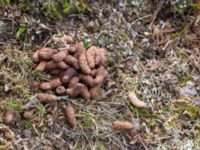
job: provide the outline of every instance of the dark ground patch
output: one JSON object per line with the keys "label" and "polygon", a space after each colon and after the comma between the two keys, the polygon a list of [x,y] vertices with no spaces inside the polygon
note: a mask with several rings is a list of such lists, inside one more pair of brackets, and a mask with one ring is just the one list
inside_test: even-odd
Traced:
{"label": "dark ground patch", "polygon": [[[199,118],[200,96],[200,18],[198,10],[190,9],[186,9],[181,13],[168,12],[163,6],[150,28],[154,12],[158,8],[154,4],[144,12],[135,7],[128,1],[117,1],[113,2],[95,1],[88,3],[72,5],[70,11],[67,11],[70,7],[64,3],[58,3],[51,1],[20,1],[15,1],[8,4],[0,3],[0,109],[0,149],[8,149],[14,147],[18,149],[97,149],[101,150],[108,149],[196,149],[200,149],[200,122]],[[34,51],[38,48],[47,45],[54,47],[59,46],[52,42],[52,37],[56,34],[68,34],[75,38],[77,41],[82,40],[86,42],[90,45],[95,45],[105,47],[109,53],[109,78],[102,89],[102,98],[93,104],[89,104],[81,99],[73,99],[69,102],[75,107],[78,121],[78,125],[73,130],[69,127],[64,116],[63,109],[64,102],[39,106],[31,119],[24,119],[22,106],[30,100],[30,99],[38,90],[35,85],[37,81],[52,78],[48,74],[35,71],[31,56]],[[116,131],[111,128],[112,121],[117,119],[128,120],[133,122],[139,126],[140,130],[129,132],[122,132]],[[139,109],[132,106],[127,99],[127,91],[134,91],[140,99],[150,104],[152,110]],[[15,109],[15,117],[12,124],[5,125],[3,119],[3,112],[6,106]],[[66,10],[68,15],[64,14]]]}

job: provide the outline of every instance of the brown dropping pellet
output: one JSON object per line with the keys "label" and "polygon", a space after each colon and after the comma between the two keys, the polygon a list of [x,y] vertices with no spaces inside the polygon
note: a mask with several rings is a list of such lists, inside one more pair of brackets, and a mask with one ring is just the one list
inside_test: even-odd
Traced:
{"label": "brown dropping pellet", "polygon": [[106,77],[108,73],[102,65],[101,67],[97,69],[96,76],[94,80],[94,84],[96,85],[102,83]]}
{"label": "brown dropping pellet", "polygon": [[39,50],[37,50],[37,51],[33,53],[32,57],[34,62],[39,62],[40,58],[39,60]]}
{"label": "brown dropping pellet", "polygon": [[55,79],[49,82],[44,82],[40,84],[40,89],[45,90],[47,90],[54,89],[62,84],[62,83],[58,77],[57,79]]}
{"label": "brown dropping pellet", "polygon": [[74,54],[76,52],[76,48],[73,46],[71,47],[69,47],[68,50],[69,53]]}
{"label": "brown dropping pellet", "polygon": [[93,46],[89,48],[86,52],[86,56],[88,64],[91,70],[92,69],[95,67],[95,47]]}
{"label": "brown dropping pellet", "polygon": [[89,90],[91,95],[91,97],[93,100],[96,96],[97,98],[97,96],[99,93],[100,88],[102,84],[101,82],[100,84],[96,85]]}
{"label": "brown dropping pellet", "polygon": [[80,43],[75,44],[75,46],[74,46],[76,49],[77,54],[80,54],[85,52],[86,50],[84,47],[84,43],[82,42],[78,42]]}
{"label": "brown dropping pellet", "polygon": [[30,119],[34,116],[33,115],[36,110],[35,108],[28,110],[23,113],[24,118]]}
{"label": "brown dropping pellet", "polygon": [[39,93],[38,95],[37,93],[37,98],[43,102],[46,103],[51,103],[56,101],[57,99],[58,98],[54,95],[45,93]]}
{"label": "brown dropping pellet", "polygon": [[61,81],[64,83],[68,83],[71,79],[72,77],[77,75],[78,74],[76,70],[73,68],[68,68],[67,71],[64,72],[61,77]]}
{"label": "brown dropping pellet", "polygon": [[65,92],[67,93],[65,94],[67,94],[71,97],[77,97],[81,92],[84,87],[84,85],[80,83],[77,83],[76,85],[70,88],[67,88]]}
{"label": "brown dropping pellet", "polygon": [[57,63],[53,61],[49,61],[46,66],[46,67],[48,70],[57,69],[63,69],[63,70],[68,68],[69,67],[66,63],[62,61]]}
{"label": "brown dropping pellet", "polygon": [[59,51],[59,52],[55,54],[52,56],[52,60],[55,62],[60,62],[64,60],[64,59],[67,55],[67,51]]}
{"label": "brown dropping pellet", "polygon": [[75,114],[75,110],[71,105],[68,105],[67,107],[66,105],[65,112],[69,125],[72,127],[74,127],[76,124],[77,123]]}
{"label": "brown dropping pellet", "polygon": [[80,93],[81,97],[87,100],[89,100],[91,98],[91,94],[88,89],[88,87],[84,85],[84,87],[82,88]]}
{"label": "brown dropping pellet", "polygon": [[57,53],[57,50],[50,48],[44,47],[46,48],[41,48],[39,51],[38,55],[41,60],[50,60],[53,54]]}
{"label": "brown dropping pellet", "polygon": [[122,121],[116,120],[118,121],[114,121],[112,124],[112,128],[118,130],[129,130],[133,129],[134,125],[133,127],[133,123],[126,121]]}
{"label": "brown dropping pellet", "polygon": [[78,76],[73,76],[75,77],[72,77],[68,84],[68,88],[70,88],[74,86],[78,83],[79,83],[80,79]]}
{"label": "brown dropping pellet", "polygon": [[97,69],[93,69],[93,71],[92,69],[90,75],[93,77],[95,77],[97,72]]}
{"label": "brown dropping pellet", "polygon": [[79,76],[80,78],[83,82],[84,83],[89,86],[92,87],[94,86],[94,80],[92,76],[83,74],[80,74]]}
{"label": "brown dropping pellet", "polygon": [[56,93],[59,95],[61,95],[65,93],[65,87],[63,86],[58,86],[56,89]]}
{"label": "brown dropping pellet", "polygon": [[10,108],[6,108],[4,111],[4,122],[7,124],[11,124],[14,118],[14,113],[15,113],[14,109]]}
{"label": "brown dropping pellet", "polygon": [[57,69],[53,69],[55,70],[51,70],[50,73],[53,75],[58,75],[63,72],[61,71],[63,70]]}
{"label": "brown dropping pellet", "polygon": [[90,74],[91,72],[91,70],[89,66],[87,60],[86,55],[87,54],[83,53],[81,55],[80,53],[79,61],[79,65],[82,72],[86,74]]}
{"label": "brown dropping pellet", "polygon": [[47,62],[46,61],[42,61],[36,66],[36,70],[40,71],[44,71],[47,65]]}
{"label": "brown dropping pellet", "polygon": [[70,55],[67,55],[64,60],[66,63],[74,67],[74,68],[78,70],[79,68],[79,66],[78,59]]}

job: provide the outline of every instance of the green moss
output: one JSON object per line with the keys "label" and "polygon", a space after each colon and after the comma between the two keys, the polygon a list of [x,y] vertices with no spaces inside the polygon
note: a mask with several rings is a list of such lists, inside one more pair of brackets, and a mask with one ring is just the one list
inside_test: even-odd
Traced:
{"label": "green moss", "polygon": [[185,85],[187,81],[189,81],[193,79],[191,75],[192,74],[187,74],[183,76],[179,76],[181,77],[180,80],[180,84],[181,86]]}
{"label": "green moss", "polygon": [[147,122],[147,125],[150,127],[152,127],[156,125],[156,121],[155,120],[151,120]]}
{"label": "green moss", "polygon": [[20,112],[24,111],[23,110],[23,105],[18,101],[14,99],[9,99],[5,101],[5,105],[10,108],[12,108]]}
{"label": "green moss", "polygon": [[128,91],[126,92],[131,91],[136,91],[137,89],[137,84],[133,84],[135,83],[135,80],[132,76],[131,78],[131,74],[123,73],[122,73],[118,75],[118,82],[121,82],[120,88],[125,92]]}
{"label": "green moss", "polygon": [[198,121],[194,126],[195,134],[199,136],[200,136],[200,121]]}
{"label": "green moss", "polygon": [[177,53],[177,55],[179,59],[179,60],[184,61],[186,61],[184,60],[188,57],[187,56],[181,49],[178,49],[176,55]]}
{"label": "green moss", "polygon": [[140,49],[141,47],[141,45],[140,44],[136,42],[136,44],[135,42],[133,46],[134,48],[135,49]]}
{"label": "green moss", "polygon": [[99,143],[99,144],[96,145],[96,150],[107,150],[107,148],[103,145]]}
{"label": "green moss", "polygon": [[0,85],[0,93],[4,93],[4,86],[2,85]]}
{"label": "green moss", "polygon": [[0,110],[0,123],[4,122],[3,121],[3,112],[4,111]]}
{"label": "green moss", "polygon": [[26,91],[26,88],[23,92],[23,98],[27,100],[30,99],[31,95],[29,90],[27,89]]}
{"label": "green moss", "polygon": [[166,131],[169,132],[176,126],[175,120],[174,116],[170,118],[168,118],[168,121],[167,119],[163,125]]}
{"label": "green moss", "polygon": [[124,60],[123,53],[120,51],[118,51],[116,52],[117,62],[122,62]]}
{"label": "green moss", "polygon": [[102,46],[100,47],[104,47],[108,45],[114,41],[112,39],[106,32],[105,35],[101,36],[97,41],[97,45]]}
{"label": "green moss", "polygon": [[69,14],[71,9],[75,8],[72,6],[74,5],[69,4],[68,0],[64,0],[64,6],[65,4],[64,9],[63,11],[67,14]]}
{"label": "green moss", "polygon": [[98,141],[103,141],[105,138],[102,136],[98,134],[96,136],[95,134],[95,139]]}
{"label": "green moss", "polygon": [[37,113],[40,118],[43,118],[46,113],[46,111],[45,107],[41,104],[37,106]]}
{"label": "green moss", "polygon": [[22,11],[26,11],[31,9],[31,7],[32,7],[30,2],[26,0],[23,0],[18,3],[18,8]]}
{"label": "green moss", "polygon": [[88,49],[89,47],[89,40],[86,38],[83,39],[84,47],[84,48]]}
{"label": "green moss", "polygon": [[51,75],[48,74],[42,71],[40,71],[33,69],[35,70],[33,70],[29,73],[35,78],[40,79],[44,79],[51,78]]}
{"label": "green moss", "polygon": [[24,27],[19,27],[17,32],[16,35],[17,38],[22,38],[24,35],[26,31],[26,28]]}
{"label": "green moss", "polygon": [[175,1],[170,1],[171,5],[170,7],[171,11],[172,12],[176,13],[183,14],[183,13],[185,9],[186,8],[190,6],[190,0],[177,0]]}
{"label": "green moss", "polygon": [[0,15],[3,15],[5,11],[3,8],[1,11],[0,9]]}
{"label": "green moss", "polygon": [[44,15],[57,19],[62,19],[63,17],[62,18],[62,13],[59,5],[56,3],[50,2],[52,3],[44,3],[42,9],[41,9],[44,14]]}
{"label": "green moss", "polygon": [[85,0],[76,0],[76,6],[79,13],[83,13],[90,12],[88,13],[92,12],[92,9],[89,7],[90,6],[85,3]]}
{"label": "green moss", "polygon": [[70,14],[71,12],[71,10],[75,10],[79,13],[91,13],[92,11],[92,10],[86,2],[85,0],[76,0],[72,1],[72,3],[69,2],[69,0],[64,0],[63,3],[64,3],[64,7],[63,12],[64,10],[65,14]]}
{"label": "green moss", "polygon": [[81,120],[81,125],[83,125],[85,127],[90,127],[92,125],[92,121],[93,117],[89,114],[85,114],[82,121]]}
{"label": "green moss", "polygon": [[24,119],[22,122],[24,127],[26,128],[30,128],[32,126],[32,122],[31,119]]}
{"label": "green moss", "polygon": [[17,84],[13,86],[12,86],[11,90],[15,93],[18,93],[18,95],[22,95],[20,94],[23,93],[24,89],[24,87],[23,83],[19,84],[21,83]]}
{"label": "green moss", "polygon": [[174,102],[175,109],[174,107],[174,112],[175,112],[180,116],[178,117],[182,117],[184,116],[188,118],[195,119],[199,116],[199,110],[198,106],[194,105],[190,99],[179,99]]}
{"label": "green moss", "polygon": [[149,110],[141,108],[136,108],[135,106],[131,105],[127,106],[129,107],[131,111],[135,113],[139,116],[147,117],[151,117],[152,116]]}
{"label": "green moss", "polygon": [[11,0],[0,0],[0,3],[8,4],[11,3]]}
{"label": "green moss", "polygon": [[172,129],[175,125],[175,121],[171,120],[169,121],[168,122],[168,127]]}
{"label": "green moss", "polygon": [[200,3],[196,4],[190,4],[190,6],[191,8],[200,9]]}
{"label": "green moss", "polygon": [[198,107],[194,105],[188,105],[185,109],[185,111],[183,113],[188,115],[190,119],[191,118],[194,119],[198,117],[199,115],[199,107]]}
{"label": "green moss", "polygon": [[120,41],[124,41],[124,42],[128,40],[128,38],[127,34],[126,34],[122,32],[118,35],[118,36],[120,40]]}

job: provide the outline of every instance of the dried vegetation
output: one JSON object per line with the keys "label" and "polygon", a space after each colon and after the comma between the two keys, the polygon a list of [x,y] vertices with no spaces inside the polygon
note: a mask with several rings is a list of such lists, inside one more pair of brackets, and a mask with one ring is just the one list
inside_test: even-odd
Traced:
{"label": "dried vegetation", "polygon": [[[147,7],[138,11],[137,6],[142,8],[146,1],[141,5],[132,1],[95,1],[91,3],[80,0],[76,0],[73,4],[62,1],[61,10],[59,1],[44,2],[40,1],[31,3],[27,1],[18,4],[14,2],[0,3],[0,114],[0,149],[47,149],[147,149],[151,150],[158,149],[200,149],[200,110],[200,38],[199,0],[198,0],[188,6],[180,7],[177,2],[171,8],[166,10],[172,1],[154,1]],[[91,102],[87,102],[81,98],[69,98],[62,94],[66,87],[62,85],[60,79],[55,78],[59,71],[68,68],[61,79],[68,84],[68,94],[75,92],[73,84],[81,88],[80,82],[89,87],[102,82],[102,77],[97,77],[93,74],[106,74],[101,67],[93,72],[96,63],[100,61],[95,52],[93,45],[105,48],[108,52],[108,68],[109,74],[104,85],[96,87],[101,89],[100,95]],[[74,41],[84,41],[75,45],[77,48],[67,46],[66,41]],[[38,86],[45,90],[54,89],[59,96],[54,96],[52,92],[42,93]],[[27,103],[35,108],[25,109]],[[44,100],[47,104],[41,104],[37,99]],[[78,53],[75,55],[67,55],[66,47],[71,54]],[[95,94],[97,90],[90,90],[91,95]],[[51,75],[43,70],[51,70]],[[77,72],[81,70],[81,74],[74,76]],[[52,47],[46,48],[41,51],[40,47]],[[87,52],[81,55],[85,48]],[[35,70],[34,63],[38,65]],[[46,82],[40,84],[41,80]],[[32,62],[32,55],[35,62]]]}

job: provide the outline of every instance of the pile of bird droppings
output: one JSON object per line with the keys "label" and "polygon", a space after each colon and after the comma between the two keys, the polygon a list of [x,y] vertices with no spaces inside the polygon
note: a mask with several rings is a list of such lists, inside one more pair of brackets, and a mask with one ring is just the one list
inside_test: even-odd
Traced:
{"label": "pile of bird droppings", "polygon": [[[44,71],[53,75],[54,79],[48,82],[42,82],[39,84],[39,88],[44,91],[53,91],[57,95],[68,95],[73,98],[80,97],[88,100],[96,98],[98,94],[100,88],[104,82],[108,74],[107,69],[107,64],[106,51],[105,49],[94,46],[89,47],[88,49],[84,48],[83,42],[80,42],[73,44],[73,39],[67,35],[65,39],[70,46],[66,48],[62,48],[61,50],[54,49],[49,47],[45,47],[38,50],[33,54],[33,59],[36,64],[37,62],[36,70]],[[49,97],[45,97],[45,94],[39,94],[38,98],[50,101]]]}

